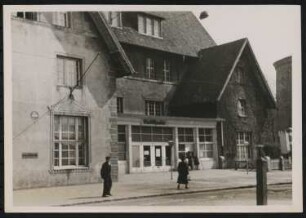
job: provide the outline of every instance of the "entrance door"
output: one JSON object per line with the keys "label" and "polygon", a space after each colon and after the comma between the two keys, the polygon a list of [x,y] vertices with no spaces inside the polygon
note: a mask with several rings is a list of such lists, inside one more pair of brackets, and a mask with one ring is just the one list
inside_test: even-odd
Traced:
{"label": "entrance door", "polygon": [[143,147],[144,151],[143,149],[144,161],[144,167],[148,167],[151,166],[151,146],[149,145],[144,145]]}
{"label": "entrance door", "polygon": [[165,161],[166,166],[170,166],[171,164],[171,155],[172,157],[171,147],[170,146],[166,146],[165,148],[166,156],[166,163]]}
{"label": "entrance door", "polygon": [[155,146],[155,166],[162,166],[162,148],[159,144],[158,146]]}

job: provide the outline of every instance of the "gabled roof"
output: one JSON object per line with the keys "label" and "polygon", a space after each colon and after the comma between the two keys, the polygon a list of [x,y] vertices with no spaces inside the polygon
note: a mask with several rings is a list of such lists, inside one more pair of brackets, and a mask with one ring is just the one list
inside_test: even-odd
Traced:
{"label": "gabled roof", "polygon": [[118,40],[108,25],[102,13],[100,12],[88,12],[93,21],[97,28],[98,32],[100,35],[104,40],[112,56],[117,63],[120,64],[123,70],[119,76],[123,76],[128,75],[135,73],[135,71],[127,56]]}
{"label": "gabled roof", "polygon": [[271,107],[275,107],[275,102],[273,96],[267,83],[258,64],[254,54],[248,41],[246,38],[206,49],[204,49],[199,52],[199,62],[186,74],[182,81],[178,90],[178,95],[183,100],[178,104],[185,105],[197,103],[205,103],[219,101],[221,98],[223,93],[227,86],[237,64],[241,56],[246,50],[252,57],[252,62],[256,69],[255,76],[259,83],[259,87],[263,90]]}
{"label": "gabled roof", "polygon": [[152,37],[140,34],[136,30],[129,27],[117,28],[113,28],[113,30],[118,39],[122,43],[124,43],[167,52],[183,55],[189,56],[196,57],[199,50],[213,46],[217,45],[208,33],[197,19],[192,12],[147,12],[153,15],[164,18],[162,21],[162,34],[163,38]]}

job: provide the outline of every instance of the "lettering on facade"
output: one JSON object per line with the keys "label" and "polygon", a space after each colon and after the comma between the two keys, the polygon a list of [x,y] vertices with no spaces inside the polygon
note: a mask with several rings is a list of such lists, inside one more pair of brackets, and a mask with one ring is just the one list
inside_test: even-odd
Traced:
{"label": "lettering on facade", "polygon": [[166,123],[166,121],[162,120],[148,119],[144,119],[143,122],[145,124],[150,124],[161,125],[165,125]]}
{"label": "lettering on facade", "polygon": [[38,157],[38,153],[22,153],[22,159],[37,159]]}

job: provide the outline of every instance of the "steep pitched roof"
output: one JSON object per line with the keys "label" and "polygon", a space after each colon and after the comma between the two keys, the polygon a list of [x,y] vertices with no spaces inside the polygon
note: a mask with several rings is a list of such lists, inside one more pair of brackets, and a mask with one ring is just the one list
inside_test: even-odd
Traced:
{"label": "steep pitched roof", "polygon": [[273,96],[257,62],[254,54],[249,44],[248,40],[244,38],[236,41],[201,50],[199,53],[199,60],[190,71],[186,74],[181,83],[177,95],[183,100],[178,104],[185,105],[197,103],[214,102],[220,100],[224,91],[225,90],[233,72],[243,52],[247,49],[252,56],[257,69],[256,77],[259,82],[260,86],[264,91],[266,95],[271,107],[275,107],[275,102]]}
{"label": "steep pitched roof", "polygon": [[149,12],[149,14],[164,18],[162,22],[162,32],[163,38],[158,38],[147,36],[140,34],[136,30],[129,27],[117,28],[112,28],[115,34],[120,42],[144,47],[163,51],[178,54],[189,56],[196,57],[199,50],[213,46],[217,45],[216,44],[208,33],[200,23],[197,19],[192,12]]}
{"label": "steep pitched roof", "polygon": [[123,76],[128,75],[135,73],[135,71],[117,38],[115,36],[108,25],[102,13],[100,12],[88,12],[94,23],[95,24],[100,35],[104,40],[110,52],[110,53],[114,58],[114,60],[120,64],[123,70],[119,76]]}

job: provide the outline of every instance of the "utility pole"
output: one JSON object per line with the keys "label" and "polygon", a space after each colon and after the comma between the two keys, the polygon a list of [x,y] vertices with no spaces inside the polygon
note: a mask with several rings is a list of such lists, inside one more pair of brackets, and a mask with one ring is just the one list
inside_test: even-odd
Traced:
{"label": "utility pole", "polygon": [[256,189],[257,199],[257,205],[267,205],[267,162],[265,158],[264,159],[263,149],[263,145],[258,145],[257,147],[258,151],[256,169],[257,167],[256,173],[257,185]]}

